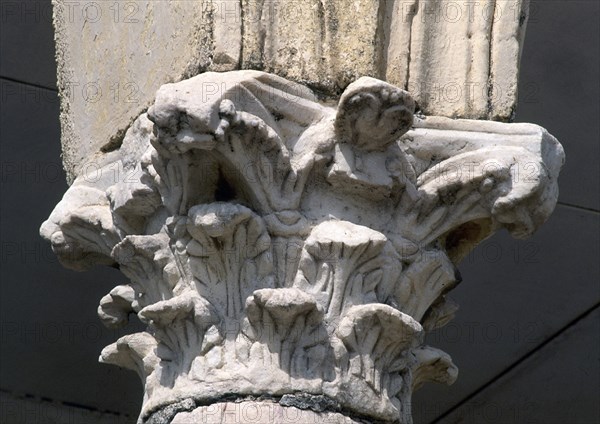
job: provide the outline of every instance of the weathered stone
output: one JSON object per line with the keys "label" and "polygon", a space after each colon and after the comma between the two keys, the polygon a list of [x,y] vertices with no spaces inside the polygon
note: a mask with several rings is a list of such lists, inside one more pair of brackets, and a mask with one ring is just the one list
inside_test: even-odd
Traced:
{"label": "weathered stone", "polygon": [[[428,380],[452,384],[458,373],[448,354],[423,344],[425,333],[448,323],[457,307],[445,296],[459,282],[455,265],[479,242],[503,227],[517,237],[527,237],[547,219],[557,202],[557,178],[565,157],[561,145],[542,128],[532,125],[414,116],[415,102],[408,92],[380,80],[364,76],[348,86],[335,105],[321,101],[306,87],[257,70],[204,74],[160,88],[153,105],[134,122],[118,149],[101,157],[99,171],[80,174],[41,230],[65,265],[80,269],[100,262],[117,266],[132,281],[113,290],[100,301],[99,316],[110,326],[122,325],[132,310],[148,326],[147,331],[125,336],[103,350],[100,360],[137,371],[146,387],[139,423],[182,422],[204,419],[212,402],[221,413],[245,400],[278,399],[275,415],[298,408],[306,419],[361,417],[370,422],[411,423],[411,393]],[[270,410],[272,403],[251,402],[248,407]]]}
{"label": "weathered stone", "polygon": [[270,424],[274,423],[283,424],[299,424],[303,423],[318,424],[355,424],[364,423],[364,421],[357,421],[338,413],[326,412],[316,412],[309,410],[292,407],[283,407],[277,403],[257,402],[241,402],[239,403],[218,403],[197,408],[190,412],[183,412],[176,415],[170,423],[175,424],[195,424],[199,423],[214,424]]}
{"label": "weathered stone", "polygon": [[208,70],[225,71],[240,69],[264,70],[309,86],[325,97],[336,98],[354,81],[363,76],[372,76],[409,90],[425,114],[453,117],[511,120],[516,102],[518,65],[527,14],[527,0],[504,1],[486,0],[477,2],[381,0],[202,0],[99,2],[82,3],[63,0],[54,0],[57,37],[58,81],[62,102],[63,160],[71,181],[93,163],[102,152],[118,148],[128,127],[153,102],[156,90],[163,84],[181,80]]}

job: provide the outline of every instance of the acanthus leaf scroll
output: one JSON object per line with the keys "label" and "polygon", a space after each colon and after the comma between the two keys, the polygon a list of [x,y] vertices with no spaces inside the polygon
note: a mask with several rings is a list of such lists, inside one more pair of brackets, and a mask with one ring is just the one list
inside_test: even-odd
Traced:
{"label": "acanthus leaf scroll", "polygon": [[[116,264],[131,281],[114,289],[100,301],[99,315],[108,326],[125,325],[129,313],[136,313],[148,330],[122,338],[102,351],[101,360],[138,371],[146,388],[140,422],[146,422],[156,411],[187,399],[206,403],[227,396],[282,396],[300,393],[331,398],[342,411],[385,422],[411,423],[411,392],[427,381],[454,382],[458,372],[447,354],[423,344],[425,333],[450,321],[457,306],[445,296],[459,282],[455,265],[476,244],[503,226],[520,238],[529,235],[551,214],[557,199],[557,177],[564,158],[560,144],[544,130],[531,124],[508,124],[414,116],[416,106],[409,93],[374,78],[361,78],[348,87],[336,106],[318,99],[307,87],[256,70],[205,74],[160,88],[153,106],[131,126],[120,149],[101,157],[101,169],[94,178],[81,174],[40,230],[65,265],[80,270],[97,263]],[[121,178],[114,179],[116,165]]]}

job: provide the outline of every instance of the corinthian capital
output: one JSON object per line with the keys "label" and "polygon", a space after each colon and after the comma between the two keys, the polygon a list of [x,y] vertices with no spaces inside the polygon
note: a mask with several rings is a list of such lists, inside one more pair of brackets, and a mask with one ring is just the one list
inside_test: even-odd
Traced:
{"label": "corinthian capital", "polygon": [[446,295],[459,281],[456,265],[477,243],[504,227],[517,237],[528,236],[549,217],[557,200],[557,177],[565,156],[559,143],[542,128],[529,124],[510,124],[415,115],[416,104],[408,92],[382,81],[364,76],[348,86],[336,105],[319,100],[307,87],[255,70],[205,74],[160,88],[153,105],[132,124],[118,150],[102,156],[95,172],[80,174],[41,230],[65,265],[79,270],[100,263],[116,266],[131,280],[103,297],[97,313],[107,326],[122,326],[132,312],[147,325],[146,331],[123,337],[103,350],[99,360],[137,371],[146,387],[139,423],[197,422],[209,405],[259,400],[263,407],[291,407],[321,416],[332,414],[352,422],[411,423],[411,393],[427,381],[454,382],[458,371],[447,354],[424,344],[424,334],[450,321],[457,307]]}

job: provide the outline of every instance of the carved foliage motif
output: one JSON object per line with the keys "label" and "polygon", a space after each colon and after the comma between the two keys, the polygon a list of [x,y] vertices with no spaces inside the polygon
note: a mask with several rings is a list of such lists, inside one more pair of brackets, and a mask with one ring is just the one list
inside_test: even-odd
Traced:
{"label": "carved foliage motif", "polygon": [[[299,392],[329,396],[343,409],[388,422],[410,422],[410,395],[425,381],[453,382],[458,372],[446,353],[422,345],[425,332],[449,322],[456,307],[445,295],[457,282],[455,264],[472,246],[502,226],[519,236],[530,234],[549,215],[556,200],[556,180],[563,157],[559,143],[541,129],[532,125],[499,124],[493,128],[474,121],[452,121],[441,118],[414,118],[415,104],[408,93],[381,81],[364,77],[349,86],[336,107],[323,104],[308,89],[273,75],[251,71],[208,74],[160,88],[154,106],[131,126],[118,153],[106,155],[100,173],[79,176],[41,230],[65,265],[80,269],[96,263],[116,264],[131,281],[114,289],[100,301],[99,316],[109,326],[122,326],[131,312],[147,325],[147,331],[123,337],[103,350],[100,360],[136,370],[146,384],[141,422],[157,409],[190,397],[202,402],[228,395],[282,395]],[[220,85],[219,92],[205,90],[208,83]],[[110,171],[117,164],[119,179]]]}

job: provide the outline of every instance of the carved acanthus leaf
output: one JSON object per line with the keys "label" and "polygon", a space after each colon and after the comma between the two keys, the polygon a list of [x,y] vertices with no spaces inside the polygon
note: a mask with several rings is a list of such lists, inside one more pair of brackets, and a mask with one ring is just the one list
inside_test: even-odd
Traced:
{"label": "carved acanthus leaf", "polygon": [[415,104],[408,92],[371,78],[361,78],[349,86],[336,106],[321,103],[308,88],[256,70],[218,74],[208,73],[160,88],[153,106],[131,126],[119,150],[103,156],[99,168],[78,178],[41,229],[64,264],[80,270],[100,262],[116,266],[130,279],[100,300],[99,315],[108,326],[124,325],[132,312],[148,327],[147,331],[123,337],[103,351],[100,360],[138,371],[146,386],[140,424],[160,409],[187,399],[202,403],[226,396],[285,396],[299,393],[325,397],[343,409],[384,422],[409,424],[411,392],[430,379],[452,384],[458,372],[447,354],[422,345],[424,333],[449,322],[457,308],[445,295],[460,281],[455,265],[474,245],[502,227],[519,237],[529,235],[549,216],[556,202],[558,173],[565,155],[557,141],[539,127],[430,117],[413,120]]}

